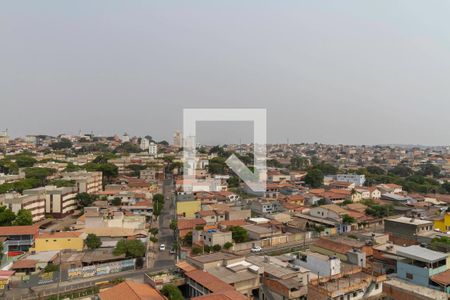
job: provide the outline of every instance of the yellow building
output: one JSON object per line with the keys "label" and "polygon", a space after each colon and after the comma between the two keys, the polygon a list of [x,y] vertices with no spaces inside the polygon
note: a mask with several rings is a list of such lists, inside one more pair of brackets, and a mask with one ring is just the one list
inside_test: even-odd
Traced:
{"label": "yellow building", "polygon": [[187,201],[181,201],[177,202],[177,215],[183,215],[184,217],[193,218],[195,217],[195,213],[200,211],[201,209],[201,201],[199,200],[189,200]]}
{"label": "yellow building", "polygon": [[434,222],[434,227],[435,229],[439,229],[441,232],[445,232],[450,231],[450,213],[446,213],[444,217],[442,219],[436,220]]}
{"label": "yellow building", "polygon": [[76,251],[82,251],[84,247],[84,239],[85,234],[81,232],[55,232],[57,233],[40,234],[35,240],[35,246],[34,250],[37,252],[46,251],[58,251],[68,249]]}

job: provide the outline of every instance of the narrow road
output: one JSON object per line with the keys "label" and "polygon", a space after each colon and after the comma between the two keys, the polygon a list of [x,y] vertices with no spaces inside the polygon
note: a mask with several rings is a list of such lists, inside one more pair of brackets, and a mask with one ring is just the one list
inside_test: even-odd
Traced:
{"label": "narrow road", "polygon": [[173,188],[173,181],[172,177],[168,175],[167,179],[164,181],[163,188],[164,202],[164,206],[159,217],[159,244],[166,244],[166,250],[158,252],[153,266],[156,268],[170,264],[174,264],[175,255],[172,255],[168,252],[171,250],[175,240],[174,237],[173,232],[170,228],[171,220],[175,218],[175,208],[173,204],[174,191]]}

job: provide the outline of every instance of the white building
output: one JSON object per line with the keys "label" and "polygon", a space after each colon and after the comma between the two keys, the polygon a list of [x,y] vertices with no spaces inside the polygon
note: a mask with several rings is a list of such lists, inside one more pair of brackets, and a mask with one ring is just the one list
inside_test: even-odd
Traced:
{"label": "white building", "polygon": [[299,253],[297,258],[294,262],[295,265],[303,267],[320,276],[333,276],[341,273],[341,262],[339,258],[335,257],[331,257],[310,251],[305,251],[307,252]]}
{"label": "white building", "polygon": [[158,149],[157,144],[156,144],[153,142],[152,141],[149,145],[148,150],[150,155],[153,156],[157,157],[158,153]]}
{"label": "white building", "polygon": [[336,175],[329,175],[325,176],[324,181],[324,182],[337,181],[342,182],[353,183],[357,186],[363,186],[366,180],[365,175],[349,174],[338,174]]}
{"label": "white building", "polygon": [[128,134],[126,132],[121,138],[121,142],[123,143],[128,142],[130,142],[130,138]]}
{"label": "white building", "polygon": [[176,131],[174,134],[173,139],[173,146],[180,148],[183,146],[183,140],[182,135],[180,131]]}
{"label": "white building", "polygon": [[147,138],[143,137],[144,138],[141,138],[140,146],[141,150],[148,150],[149,148],[150,142]]}
{"label": "white building", "polygon": [[5,206],[12,210],[16,214],[21,210],[27,210],[31,212],[33,222],[39,221],[45,218],[45,194],[40,193],[35,195],[21,195],[17,193],[8,193],[10,194],[5,194],[0,197],[0,203]]}
{"label": "white building", "polygon": [[6,131],[0,131],[0,144],[8,144],[9,142],[8,130],[4,130]]}

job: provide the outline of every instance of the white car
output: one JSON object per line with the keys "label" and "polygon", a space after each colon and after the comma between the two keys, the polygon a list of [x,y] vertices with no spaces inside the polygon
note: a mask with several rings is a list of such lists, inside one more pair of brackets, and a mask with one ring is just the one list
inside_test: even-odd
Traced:
{"label": "white car", "polygon": [[161,251],[165,251],[166,247],[165,244],[161,244],[159,247],[160,252]]}
{"label": "white car", "polygon": [[251,248],[251,252],[254,253],[258,253],[262,251],[262,248],[259,246],[254,246]]}

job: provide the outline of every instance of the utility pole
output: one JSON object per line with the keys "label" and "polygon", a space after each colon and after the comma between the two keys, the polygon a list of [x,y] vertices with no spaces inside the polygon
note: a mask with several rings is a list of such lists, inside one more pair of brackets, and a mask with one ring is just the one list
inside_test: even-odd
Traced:
{"label": "utility pole", "polygon": [[59,279],[58,277],[57,288],[57,300],[60,300],[60,286],[62,274],[61,261],[61,249],[58,253],[59,259],[59,268],[58,275]]}

